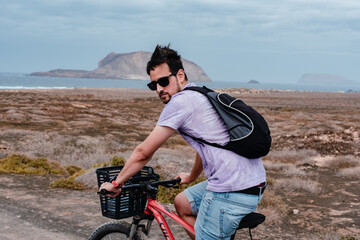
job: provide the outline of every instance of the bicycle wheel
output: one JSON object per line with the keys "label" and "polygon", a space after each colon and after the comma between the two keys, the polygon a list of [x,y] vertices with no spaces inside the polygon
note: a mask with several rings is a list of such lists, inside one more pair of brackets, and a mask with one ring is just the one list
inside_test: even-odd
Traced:
{"label": "bicycle wheel", "polygon": [[[130,231],[130,224],[125,222],[120,221],[118,222],[111,222],[105,223],[96,229],[91,235],[88,240],[126,240],[129,235]],[[143,232],[139,231],[137,231],[134,236],[134,240],[147,240],[149,239]]]}

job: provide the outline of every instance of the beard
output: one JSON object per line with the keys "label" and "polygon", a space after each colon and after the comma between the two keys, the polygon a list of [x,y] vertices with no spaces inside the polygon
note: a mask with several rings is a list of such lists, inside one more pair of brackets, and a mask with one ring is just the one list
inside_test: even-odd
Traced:
{"label": "beard", "polygon": [[[172,95],[170,95],[167,91],[163,90],[159,93],[159,97],[161,101],[165,104],[166,104],[171,100],[172,96]],[[174,95],[175,94],[182,91],[180,84],[177,80],[176,83],[176,88],[177,86],[176,93],[172,94]]]}
{"label": "beard", "polygon": [[167,104],[171,99],[171,98],[170,94],[164,91],[162,91],[159,93],[159,97],[161,101],[165,104]]}

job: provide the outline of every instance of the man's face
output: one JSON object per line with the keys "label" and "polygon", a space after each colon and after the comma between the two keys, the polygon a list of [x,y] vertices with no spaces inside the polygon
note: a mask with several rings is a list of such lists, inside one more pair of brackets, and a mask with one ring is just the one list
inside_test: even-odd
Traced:
{"label": "man's face", "polygon": [[[183,70],[179,70],[178,74],[169,77],[169,83],[167,86],[163,87],[158,84],[157,83],[157,87],[156,91],[159,97],[164,104],[168,103],[173,95],[181,91],[182,89],[185,85],[183,79],[182,81]],[[172,74],[169,67],[166,63],[163,63],[153,68],[155,69],[150,71],[150,80],[152,81],[156,81],[160,78],[168,76]]]}

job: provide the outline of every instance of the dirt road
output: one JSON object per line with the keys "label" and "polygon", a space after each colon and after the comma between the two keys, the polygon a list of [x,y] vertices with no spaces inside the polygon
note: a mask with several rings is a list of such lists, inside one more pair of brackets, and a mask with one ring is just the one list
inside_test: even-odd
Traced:
{"label": "dirt road", "polygon": [[[46,176],[5,174],[0,174],[0,239],[5,240],[19,239],[24,240],[43,239],[68,240],[87,239],[98,226],[106,222],[114,220],[106,218],[101,215],[99,199],[95,191],[79,191],[63,189],[49,189],[49,182],[54,178]],[[172,228],[178,239],[186,239],[186,235],[182,228],[174,226]],[[151,239],[162,239],[160,231],[154,223],[151,234]],[[172,210],[172,206],[168,206]],[[129,221],[129,219],[124,220]]]}

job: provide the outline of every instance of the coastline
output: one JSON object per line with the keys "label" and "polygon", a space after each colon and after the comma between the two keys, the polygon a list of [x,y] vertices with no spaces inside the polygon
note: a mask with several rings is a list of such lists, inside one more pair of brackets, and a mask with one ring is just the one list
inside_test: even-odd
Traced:
{"label": "coastline", "polygon": [[[21,89],[25,90],[30,89],[77,89],[110,88],[141,89],[147,89],[146,80],[111,79],[72,78],[56,77],[42,77],[30,76],[22,74],[12,74],[0,73],[0,89]],[[295,82],[289,83],[270,83],[264,82],[257,84],[249,83],[242,79],[226,81],[226,79],[221,79],[224,81],[200,82],[193,82],[199,86],[204,85],[212,89],[266,89],[276,91],[276,89],[283,91],[301,91],[324,92],[360,92],[360,84],[356,83],[352,85],[336,84],[321,85],[309,84],[300,84]]]}
{"label": "coastline", "polygon": [[[326,91],[304,90],[294,90],[286,89],[288,90],[279,89],[243,88],[245,87],[233,88],[235,87],[227,88],[223,88],[220,87],[216,88],[212,88],[214,91],[238,94],[256,93],[257,94],[267,93],[265,94],[272,93],[321,93],[335,93],[356,94],[360,93],[360,92],[356,91]],[[112,91],[114,92],[119,91],[121,92],[126,91],[146,93],[153,92],[146,88],[141,89],[139,88],[109,88],[103,87],[105,88],[23,88],[15,89],[17,88],[7,89],[0,89],[0,91],[16,92],[25,91],[23,92],[30,91],[38,92],[69,91],[75,91],[84,92],[88,91],[93,93],[97,91]],[[203,84],[197,84],[197,86],[201,86]],[[154,91],[153,93],[157,94]]]}

